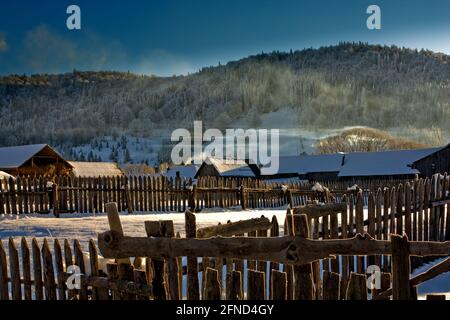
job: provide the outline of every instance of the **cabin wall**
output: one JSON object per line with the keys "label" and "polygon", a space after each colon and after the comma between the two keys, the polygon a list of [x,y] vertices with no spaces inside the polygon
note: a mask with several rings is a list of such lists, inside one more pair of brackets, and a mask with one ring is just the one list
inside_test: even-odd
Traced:
{"label": "cabin wall", "polygon": [[414,163],[414,168],[421,172],[422,177],[430,177],[434,174],[439,173],[443,174],[444,172],[450,173],[450,147],[446,148]]}
{"label": "cabin wall", "polygon": [[214,177],[220,177],[220,175],[219,173],[213,165],[211,165],[204,163],[198,171],[196,176],[199,177],[213,176]]}

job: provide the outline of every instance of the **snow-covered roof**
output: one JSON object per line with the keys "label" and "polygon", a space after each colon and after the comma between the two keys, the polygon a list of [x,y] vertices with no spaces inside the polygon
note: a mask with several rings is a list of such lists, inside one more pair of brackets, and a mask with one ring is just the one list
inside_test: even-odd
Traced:
{"label": "snow-covered roof", "polygon": [[332,172],[338,172],[341,166],[343,155],[344,154],[338,153],[334,154],[316,155],[285,156],[279,156],[279,174],[305,174],[309,173]]}
{"label": "snow-covered roof", "polygon": [[190,178],[194,179],[197,172],[200,166],[192,165],[181,166],[177,166],[169,167],[169,169],[164,174],[167,178],[171,178],[175,179],[177,172],[179,172],[180,177],[183,178],[189,179]]}
{"label": "snow-covered roof", "polygon": [[122,170],[118,166],[116,163],[108,162],[84,162],[68,161],[73,167],[72,174],[76,177],[103,177],[122,176],[123,174]]}
{"label": "snow-covered roof", "polygon": [[47,147],[60,157],[62,158],[56,151],[46,144],[37,144],[33,145],[16,146],[8,147],[0,147],[0,169],[10,169],[17,168],[23,165],[24,163]]}
{"label": "snow-covered roof", "polygon": [[345,155],[344,163],[338,175],[339,177],[360,176],[374,176],[397,175],[410,175],[420,173],[415,169],[413,169],[409,166],[414,162],[441,149],[442,148],[430,148],[428,149],[404,150],[373,152],[358,152],[350,153]]}
{"label": "snow-covered roof", "polygon": [[13,179],[15,178],[11,175],[5,172],[1,171],[0,172],[0,180],[10,180],[8,179],[13,178]]}
{"label": "snow-covered roof", "polygon": [[224,160],[208,157],[205,162],[214,166],[221,176],[226,177],[255,177],[254,173],[248,164],[243,160],[232,160],[232,163],[228,163]]}

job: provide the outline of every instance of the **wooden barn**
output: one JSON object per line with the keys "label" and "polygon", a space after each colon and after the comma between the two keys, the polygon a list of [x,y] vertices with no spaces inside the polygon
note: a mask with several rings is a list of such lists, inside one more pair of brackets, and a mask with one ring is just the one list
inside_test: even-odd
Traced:
{"label": "wooden barn", "polygon": [[215,177],[242,178],[256,178],[258,174],[253,167],[243,160],[233,160],[233,164],[226,163],[226,161],[224,160],[212,158],[207,158],[202,164],[195,175],[195,178],[202,177],[208,177],[206,176]]}
{"label": "wooden barn", "polygon": [[123,172],[117,164],[118,163],[106,162],[85,162],[69,161],[70,165],[74,168],[71,171],[71,176],[76,177],[104,177],[123,176],[124,174]]}
{"label": "wooden barn", "polygon": [[335,154],[313,155],[285,156],[279,156],[279,169],[277,174],[268,176],[261,176],[261,178],[268,180],[280,180],[292,178],[297,178],[301,180],[322,181],[336,179],[342,164],[344,154],[340,153]]}
{"label": "wooden barn", "polygon": [[71,164],[67,161],[57,152],[47,144],[38,144],[34,145],[30,145],[6,147],[0,148],[0,170],[5,172],[14,176],[23,175],[47,175],[51,176],[56,175],[63,175],[69,173],[73,168]]}
{"label": "wooden barn", "polygon": [[423,177],[431,177],[437,173],[450,173],[450,143],[448,145],[437,150],[417,160],[412,163],[412,168],[418,170]]}
{"label": "wooden barn", "polygon": [[401,180],[412,179],[417,175],[424,175],[421,171],[411,166],[417,160],[427,157],[442,148],[429,148],[427,149],[402,150],[371,152],[354,152],[345,154],[342,165],[338,175],[339,180],[346,181],[356,181],[376,179],[377,180]]}

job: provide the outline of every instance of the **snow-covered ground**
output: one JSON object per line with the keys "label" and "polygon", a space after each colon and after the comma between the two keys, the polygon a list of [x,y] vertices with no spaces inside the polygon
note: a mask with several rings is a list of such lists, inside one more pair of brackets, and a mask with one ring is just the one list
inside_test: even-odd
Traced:
{"label": "snow-covered ground", "polygon": [[[29,242],[33,238],[37,238],[40,244],[45,237],[50,240],[54,238],[63,239],[78,239],[85,250],[88,250],[88,241],[96,238],[98,233],[109,230],[106,214],[100,214],[95,216],[87,214],[65,214],[56,219],[53,215],[44,215],[32,214],[17,216],[0,216],[0,237],[6,249],[8,237],[14,237],[18,246],[21,237],[25,237]],[[208,210],[196,214],[197,227],[200,228],[230,221],[237,221],[264,216],[270,219],[276,215],[280,226],[280,233],[283,234],[283,223],[286,213],[286,208],[274,210],[270,209],[244,211],[234,210]],[[144,220],[170,220],[174,222],[175,230],[183,236],[185,232],[184,227],[184,213],[137,213],[132,215],[122,214],[121,219],[125,235],[131,236],[145,236]],[[429,293],[446,293],[450,300],[450,273],[446,273],[419,286],[418,290],[421,297]],[[422,266],[422,267],[414,271],[414,275],[426,271],[432,264]]]}

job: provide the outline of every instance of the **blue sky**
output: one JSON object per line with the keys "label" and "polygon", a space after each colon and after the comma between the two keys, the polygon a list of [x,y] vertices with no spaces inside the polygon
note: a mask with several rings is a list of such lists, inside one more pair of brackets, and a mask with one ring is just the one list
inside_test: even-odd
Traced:
{"label": "blue sky", "polygon": [[[114,70],[161,75],[184,74],[197,71],[204,66],[216,65],[257,53],[277,50],[284,51],[335,44],[341,41],[362,41],[371,43],[392,44],[414,48],[425,48],[450,54],[450,0],[401,0],[389,1],[343,0],[339,1],[263,0],[104,0],[17,0],[11,1],[1,0],[0,5],[0,74],[19,73],[50,73],[69,72],[73,70]],[[82,30],[70,32],[66,27],[66,8],[72,4],[80,5],[82,15]],[[382,12],[382,30],[368,30],[366,26],[366,8],[372,4],[380,5]]]}

